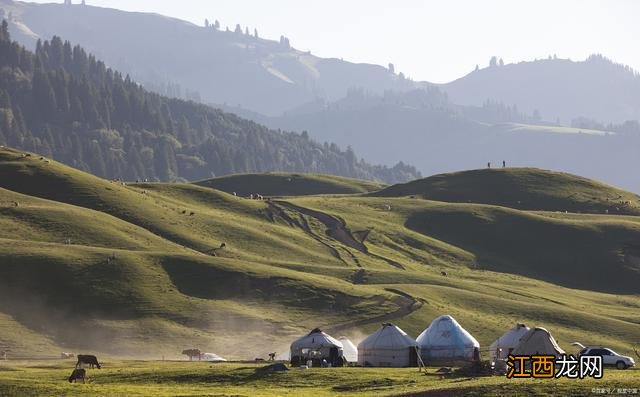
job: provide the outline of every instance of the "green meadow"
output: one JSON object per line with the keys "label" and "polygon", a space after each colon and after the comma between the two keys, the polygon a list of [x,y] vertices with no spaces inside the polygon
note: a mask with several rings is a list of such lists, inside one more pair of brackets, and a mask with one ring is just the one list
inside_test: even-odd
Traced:
{"label": "green meadow", "polygon": [[[9,360],[0,364],[0,394],[80,394],[85,392],[121,395],[286,395],[303,386],[315,394],[378,395],[435,390],[474,394],[552,395],[575,386],[573,381],[536,381],[516,383],[499,377],[475,379],[457,378],[439,380],[410,369],[364,369],[298,370],[258,377],[252,365],[118,360],[177,360],[183,349],[194,347],[234,360],[252,360],[272,352],[285,353],[291,341],[315,327],[357,341],[389,320],[415,338],[437,315],[450,314],[479,341],[485,358],[489,344],[517,322],[548,328],[564,349],[575,354],[572,342],[607,346],[628,355],[640,340],[640,197],[604,184],[567,174],[534,169],[478,170],[437,176],[395,186],[318,175],[278,174],[233,176],[190,184],[130,183],[104,180],[37,155],[0,148],[0,350],[7,350]],[[94,384],[72,385],[63,382],[73,363],[18,361],[22,358],[58,357],[61,351],[97,354],[108,362],[103,371],[91,371]],[[604,380],[580,382],[587,389],[596,384],[639,384],[637,370],[607,372]],[[249,193],[268,197],[264,200],[248,200]]]}

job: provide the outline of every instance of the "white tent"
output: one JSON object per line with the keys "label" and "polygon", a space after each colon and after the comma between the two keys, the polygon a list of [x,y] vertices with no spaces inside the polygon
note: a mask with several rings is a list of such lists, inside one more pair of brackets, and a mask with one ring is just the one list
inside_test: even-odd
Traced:
{"label": "white tent", "polygon": [[354,343],[345,336],[342,336],[338,338],[343,345],[343,353],[346,360],[353,363],[357,362],[358,358],[358,349]]}
{"label": "white tent", "polygon": [[415,340],[409,336],[400,328],[390,323],[386,323],[380,328],[361,342],[358,346],[358,364],[364,366],[404,367],[417,365],[417,344]]}
{"label": "white tent", "polygon": [[553,355],[558,356],[566,353],[557,343],[551,334],[545,328],[536,327],[528,331],[521,337],[520,341],[511,354],[516,355]]}
{"label": "white tent", "polygon": [[315,366],[319,366],[323,359],[335,366],[342,364],[343,346],[341,342],[327,334],[318,328],[316,328],[306,335],[296,340],[291,344],[290,351],[291,363],[294,365],[303,364],[309,360],[313,360]]}
{"label": "white tent", "polygon": [[448,315],[438,316],[418,337],[417,340],[422,359],[428,366],[430,362],[440,362],[453,364],[460,361],[471,361],[479,359],[479,350],[480,346],[477,340],[467,331],[452,317]]}
{"label": "white tent", "polygon": [[201,359],[202,361],[215,362],[223,362],[228,361],[214,353],[202,353],[201,355]]}
{"label": "white tent", "polygon": [[519,323],[509,330],[490,345],[490,359],[492,363],[499,359],[506,359],[509,354],[513,351],[520,341],[521,337],[531,329],[524,324]]}

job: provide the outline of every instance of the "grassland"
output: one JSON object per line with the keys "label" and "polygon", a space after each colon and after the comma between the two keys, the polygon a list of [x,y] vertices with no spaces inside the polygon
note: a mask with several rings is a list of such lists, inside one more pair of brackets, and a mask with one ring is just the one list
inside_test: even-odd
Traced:
{"label": "grassland", "polygon": [[257,193],[266,196],[295,196],[321,194],[352,194],[372,192],[382,189],[385,185],[379,183],[342,177],[317,174],[297,174],[275,173],[267,173],[265,174],[241,174],[222,177],[196,182],[197,185],[203,186],[230,193],[236,192],[237,195],[246,196]]}
{"label": "grassland", "polygon": [[501,376],[473,378],[451,375],[442,380],[434,375],[436,368],[428,368],[427,376],[414,368],[400,369],[364,368],[341,368],[301,370],[295,369],[280,373],[261,373],[256,371],[259,365],[248,363],[230,363],[216,364],[192,362],[148,361],[125,361],[114,360],[106,362],[102,370],[89,370],[90,382],[86,384],[70,384],[64,380],[71,372],[72,362],[20,362],[0,363],[0,395],[55,395],[78,396],[82,395],[171,396],[287,396],[302,395],[325,396],[462,396],[477,395],[500,396],[535,396],[590,395],[593,388],[639,388],[640,370],[605,370],[604,379],[571,380],[567,379],[507,379]]}
{"label": "grassland", "polygon": [[[533,169],[484,170],[438,176],[388,188],[363,182],[316,176],[276,175],[226,178],[224,190],[278,196],[266,201],[251,200],[200,184],[126,183],[106,181],[39,156],[2,148],[0,152],[0,350],[7,349],[9,358],[55,356],[61,351],[92,353],[118,358],[178,359],[181,349],[196,347],[234,359],[252,359],[273,351],[284,352],[292,340],[316,326],[357,341],[385,321],[393,321],[414,337],[438,315],[451,314],[480,341],[484,355],[489,344],[517,321],[548,328],[566,350],[573,351],[569,343],[604,344],[628,355],[640,336],[640,221],[637,196],[600,183],[565,174]],[[190,379],[188,364],[125,363],[100,373],[115,395],[120,387],[131,387],[131,395],[156,386],[158,394],[196,394],[206,386],[208,393],[224,394],[231,383],[239,394],[256,394],[273,382],[249,377],[254,370],[231,367],[213,376],[222,379],[215,390],[204,372]],[[317,394],[330,393],[337,384],[359,384],[353,393],[367,393],[368,381],[390,378],[389,394],[418,390],[416,383],[403,383],[410,372],[365,370],[356,378],[348,370],[290,375],[298,385],[319,374]],[[0,371],[3,387],[32,389],[17,379],[35,379],[40,369],[9,361],[10,370]],[[68,385],[54,385],[45,379],[60,379],[68,369],[43,367],[42,384],[64,394]],[[500,380],[465,381],[471,391],[489,392]],[[555,386],[533,383],[522,385],[522,390],[553,394]],[[149,374],[156,365],[167,377],[150,386]],[[318,179],[334,182],[330,191],[316,186]],[[421,376],[417,385],[430,389],[432,378]],[[118,378],[117,369],[136,368],[126,377]],[[252,379],[234,384],[234,374]],[[452,379],[447,387],[468,387]],[[612,371],[614,381],[623,377]]]}

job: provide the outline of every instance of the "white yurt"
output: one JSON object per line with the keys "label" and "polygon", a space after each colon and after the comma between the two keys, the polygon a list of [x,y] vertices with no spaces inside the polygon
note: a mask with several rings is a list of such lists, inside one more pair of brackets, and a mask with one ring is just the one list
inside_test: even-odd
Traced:
{"label": "white yurt", "polygon": [[497,360],[504,360],[516,347],[519,343],[522,336],[531,329],[524,324],[519,323],[501,336],[490,345],[490,361],[494,362]]}
{"label": "white yurt", "polygon": [[348,362],[352,363],[356,363],[358,360],[358,349],[354,343],[351,340],[344,336],[342,336],[337,339],[343,344],[343,353],[344,357]]}
{"label": "white yurt", "polygon": [[385,323],[376,331],[358,344],[358,364],[362,366],[389,367],[405,367],[417,365],[417,344],[415,340],[409,336],[400,328],[390,323]]}
{"label": "white yurt", "polygon": [[477,340],[467,331],[450,315],[445,315],[437,317],[418,337],[417,341],[421,356],[426,365],[434,362],[439,363],[452,365],[462,361],[470,361],[479,360],[479,352],[480,346]]}
{"label": "white yurt", "polygon": [[544,328],[537,327],[529,330],[521,337],[519,343],[514,349],[511,354],[516,355],[552,355],[559,356],[565,354],[565,352],[558,344],[549,331]]}
{"label": "white yurt", "polygon": [[315,328],[308,334],[294,341],[291,345],[290,350],[291,364],[295,366],[304,364],[310,360],[313,360],[313,366],[320,366],[324,359],[333,366],[339,366],[343,364],[343,346],[341,342],[327,334],[318,328]]}

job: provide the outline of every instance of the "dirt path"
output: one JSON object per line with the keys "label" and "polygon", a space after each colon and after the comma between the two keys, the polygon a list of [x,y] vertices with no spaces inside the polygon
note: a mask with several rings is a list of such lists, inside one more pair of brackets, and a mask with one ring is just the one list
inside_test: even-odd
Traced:
{"label": "dirt path", "polygon": [[[399,269],[405,270],[405,268],[401,263],[370,252],[364,243],[356,239],[343,221],[323,212],[301,207],[286,201],[276,201],[275,203],[278,205],[316,219],[327,227],[327,236],[341,243],[362,253],[383,261]],[[358,267],[360,264],[355,255],[347,250],[347,251]],[[307,233],[314,234],[306,224],[306,229],[304,229]]]}
{"label": "dirt path", "polygon": [[406,316],[419,309],[424,305],[425,301],[420,299],[417,299],[407,293],[391,288],[385,288],[386,291],[394,293],[398,295],[397,297],[393,298],[393,302],[397,304],[399,307],[396,311],[378,316],[349,322],[332,327],[327,327],[328,333],[337,333],[352,328],[373,323],[385,323]]}
{"label": "dirt path", "polygon": [[316,219],[322,223],[327,227],[327,235],[347,246],[355,249],[363,253],[368,253],[367,247],[361,242],[356,239],[346,227],[343,221],[325,213],[307,208],[301,207],[285,201],[277,201],[278,204],[300,213]]}
{"label": "dirt path", "polygon": [[[298,227],[301,229],[315,240],[326,248],[331,255],[346,265],[349,265],[340,254],[340,252],[334,247],[322,240],[322,238],[313,232],[304,216],[300,213],[299,219],[295,219],[288,215],[278,204],[283,202],[278,202],[268,201],[268,210],[267,215],[271,221],[275,221],[274,217],[277,216],[283,219],[291,226]],[[357,266],[360,267],[360,263],[356,261]]]}

